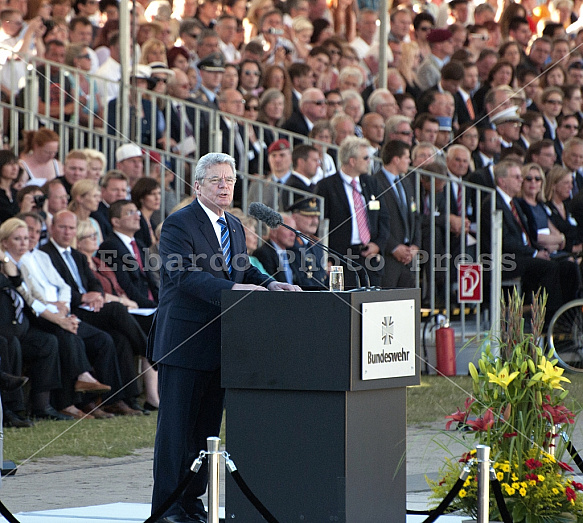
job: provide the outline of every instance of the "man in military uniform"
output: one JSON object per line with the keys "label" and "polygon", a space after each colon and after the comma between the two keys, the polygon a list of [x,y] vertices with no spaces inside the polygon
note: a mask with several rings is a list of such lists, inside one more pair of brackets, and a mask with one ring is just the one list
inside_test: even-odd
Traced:
{"label": "man in military uniform", "polygon": [[293,250],[295,256],[292,264],[292,268],[298,279],[298,284],[302,287],[309,287],[326,288],[328,284],[328,277],[326,268],[327,256],[316,235],[319,226],[320,210],[319,200],[314,197],[299,200],[289,208],[296,225],[296,229],[309,237],[313,238],[314,242],[309,242],[297,235]]}
{"label": "man in military uniform", "polygon": [[225,69],[224,64],[225,64],[223,55],[220,53],[213,53],[198,62],[197,66],[200,72],[201,78],[201,85],[194,95],[194,102],[217,110],[219,109],[217,98],[217,94],[220,88],[224,71]]}

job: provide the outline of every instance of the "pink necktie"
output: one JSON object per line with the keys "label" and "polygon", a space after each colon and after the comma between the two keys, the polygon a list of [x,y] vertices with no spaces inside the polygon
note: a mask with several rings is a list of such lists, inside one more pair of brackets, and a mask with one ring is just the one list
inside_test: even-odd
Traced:
{"label": "pink necktie", "polygon": [[357,188],[357,180],[353,179],[351,183],[353,191],[353,198],[354,206],[360,238],[363,245],[367,245],[370,241],[370,233],[366,211],[361,194]]}

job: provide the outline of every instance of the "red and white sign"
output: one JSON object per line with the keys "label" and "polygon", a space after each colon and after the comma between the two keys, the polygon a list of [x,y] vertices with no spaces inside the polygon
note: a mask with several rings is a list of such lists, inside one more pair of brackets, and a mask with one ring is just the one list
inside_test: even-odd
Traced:
{"label": "red and white sign", "polygon": [[482,264],[460,264],[458,267],[458,303],[482,303],[483,299],[483,293]]}

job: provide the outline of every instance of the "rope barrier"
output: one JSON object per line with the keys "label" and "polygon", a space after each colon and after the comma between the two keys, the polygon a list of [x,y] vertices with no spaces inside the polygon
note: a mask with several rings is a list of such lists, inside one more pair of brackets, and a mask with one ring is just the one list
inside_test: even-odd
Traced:
{"label": "rope barrier", "polygon": [[225,461],[227,469],[241,491],[252,504],[255,508],[268,523],[278,523],[278,521],[261,502],[250,489],[241,476],[236,467],[233,461],[232,461],[225,452]]}
{"label": "rope barrier", "polygon": [[0,514],[10,523],[20,523],[12,514],[0,500]]}
{"label": "rope barrier", "polygon": [[202,465],[202,460],[205,455],[205,451],[201,451],[200,455],[194,461],[188,473],[173,492],[158,509],[158,510],[149,517],[144,523],[154,523],[161,518],[161,517],[179,497],[193,479],[200,469]]}
{"label": "rope barrier", "polygon": [[492,466],[490,469],[490,481],[492,488],[503,523],[512,523],[513,521],[505,502],[500,483],[496,476],[496,472]]}

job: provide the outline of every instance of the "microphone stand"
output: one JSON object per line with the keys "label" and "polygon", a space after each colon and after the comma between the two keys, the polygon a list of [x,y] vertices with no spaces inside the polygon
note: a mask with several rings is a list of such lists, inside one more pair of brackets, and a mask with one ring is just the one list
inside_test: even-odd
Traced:
{"label": "microphone stand", "polygon": [[381,288],[377,286],[371,286],[369,277],[364,266],[348,257],[324,245],[319,242],[315,242],[312,238],[286,224],[282,221],[279,225],[293,232],[298,236],[304,239],[314,245],[318,245],[324,249],[327,252],[342,259],[346,265],[354,267],[355,265],[363,269],[366,287],[362,286],[358,270],[354,270],[357,282],[357,288],[345,292],[355,292],[366,291],[381,290]]}

